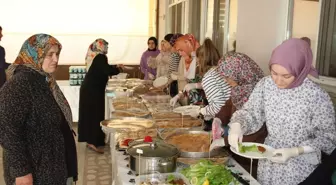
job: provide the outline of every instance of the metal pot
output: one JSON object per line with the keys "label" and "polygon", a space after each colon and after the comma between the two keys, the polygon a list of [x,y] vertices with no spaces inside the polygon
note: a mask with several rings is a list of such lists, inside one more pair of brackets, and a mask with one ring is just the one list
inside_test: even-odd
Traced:
{"label": "metal pot", "polygon": [[[129,155],[130,153],[129,167],[138,174],[150,174],[155,172],[166,173],[174,172],[176,169],[176,164],[179,153],[178,149],[174,146],[163,142],[156,142],[154,141],[150,143],[142,143],[133,145],[126,150]],[[136,152],[140,149],[142,152],[139,159],[139,153]]]}

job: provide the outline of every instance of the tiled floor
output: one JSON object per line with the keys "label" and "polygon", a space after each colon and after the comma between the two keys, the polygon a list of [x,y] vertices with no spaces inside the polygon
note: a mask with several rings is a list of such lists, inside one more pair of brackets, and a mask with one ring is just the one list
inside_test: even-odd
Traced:
{"label": "tiled floor", "polygon": [[[85,143],[77,143],[78,160],[79,164],[78,163],[79,173],[79,177],[76,185],[111,185],[111,174],[110,155],[109,148],[105,148],[105,154],[98,154],[92,151],[87,148]],[[5,185],[3,177],[3,164],[2,153],[2,149],[0,146],[0,185]],[[74,130],[77,130],[76,126],[74,126]]]}

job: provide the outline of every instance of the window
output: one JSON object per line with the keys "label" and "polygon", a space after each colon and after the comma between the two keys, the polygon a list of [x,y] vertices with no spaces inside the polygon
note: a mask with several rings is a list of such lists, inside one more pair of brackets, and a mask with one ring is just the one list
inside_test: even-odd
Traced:
{"label": "window", "polygon": [[185,31],[184,27],[185,23],[185,12],[186,2],[184,1],[180,1],[176,3],[170,2],[174,4],[169,4],[169,15],[168,17],[169,19],[168,24],[169,22],[168,31],[170,33],[184,33]]}
{"label": "window", "polygon": [[330,77],[336,78],[336,0],[322,0],[321,3],[321,13],[320,18],[319,35],[318,39],[317,58],[317,62],[316,66],[319,71],[320,75]]}
{"label": "window", "polygon": [[226,48],[225,43],[227,43],[226,38],[226,32],[227,34],[226,27],[227,29],[226,20],[226,0],[208,0],[207,3],[206,24],[206,34],[205,32],[206,37],[211,38],[221,55],[227,51],[227,46]]}

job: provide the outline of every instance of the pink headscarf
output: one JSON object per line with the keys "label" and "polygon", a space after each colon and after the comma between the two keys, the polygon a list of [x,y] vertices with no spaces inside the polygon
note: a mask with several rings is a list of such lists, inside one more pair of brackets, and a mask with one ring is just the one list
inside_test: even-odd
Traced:
{"label": "pink headscarf", "polygon": [[288,70],[288,72],[295,76],[295,79],[288,88],[294,88],[300,86],[308,75],[309,74],[317,78],[318,78],[318,73],[314,67],[312,66],[313,58],[312,50],[307,42],[303,40],[295,38],[293,38],[285,41],[274,49],[269,63],[270,68],[272,64],[276,64],[280,65]]}

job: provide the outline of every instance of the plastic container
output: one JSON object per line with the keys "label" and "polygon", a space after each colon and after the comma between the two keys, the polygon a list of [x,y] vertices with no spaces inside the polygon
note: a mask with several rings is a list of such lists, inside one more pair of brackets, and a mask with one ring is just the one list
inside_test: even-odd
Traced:
{"label": "plastic container", "polygon": [[165,181],[169,175],[173,175],[174,177],[178,179],[182,179],[184,181],[185,185],[191,185],[189,181],[185,176],[180,173],[174,172],[176,173],[161,173],[161,174],[157,172],[157,173],[150,174],[146,175],[140,175],[136,177],[135,182],[136,185],[141,185],[142,182],[144,182],[148,181],[152,183],[153,184],[157,183],[159,185],[168,185],[169,183]]}

